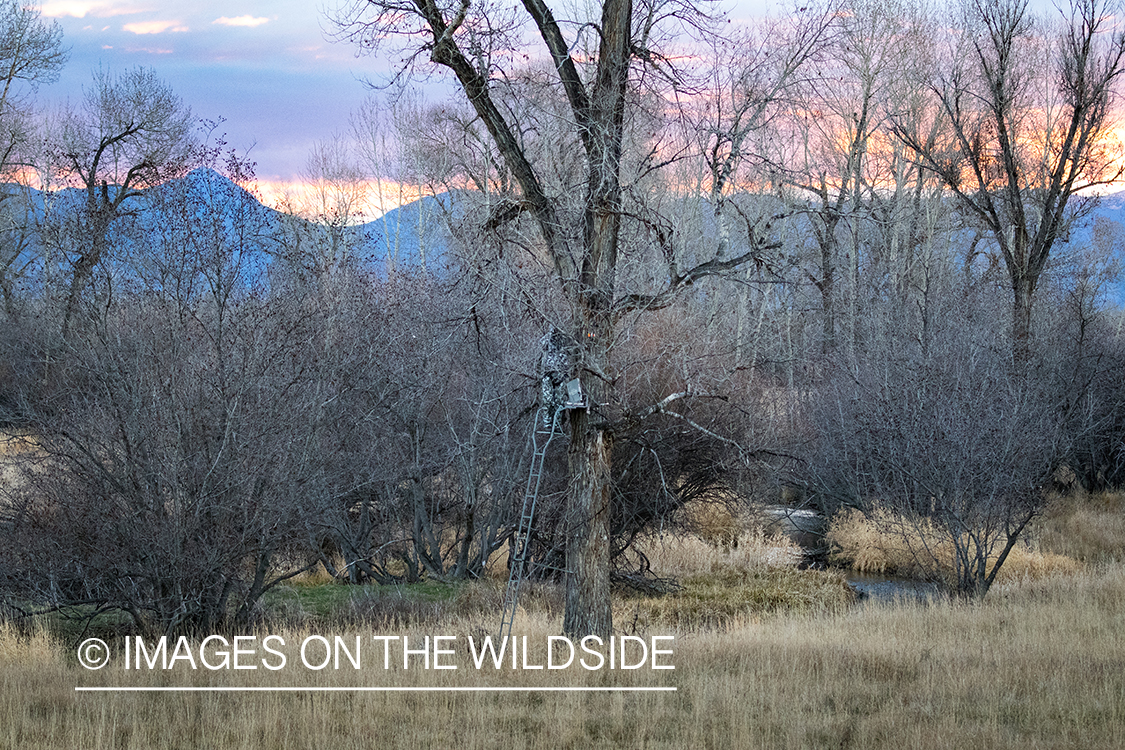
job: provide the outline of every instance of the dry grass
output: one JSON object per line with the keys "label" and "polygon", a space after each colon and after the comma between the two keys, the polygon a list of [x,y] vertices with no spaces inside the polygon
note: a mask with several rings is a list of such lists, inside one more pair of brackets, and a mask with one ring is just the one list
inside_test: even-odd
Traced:
{"label": "dry grass", "polygon": [[[365,662],[364,670],[205,672],[85,671],[43,633],[20,635],[10,628],[0,628],[0,746],[16,748],[367,748],[374,742],[386,747],[531,748],[641,747],[802,748],[1068,748],[1118,747],[1125,714],[1125,567],[1113,566],[1075,576],[1001,585],[984,602],[894,606],[871,604],[834,614],[776,617],[730,630],[683,635],[675,641],[674,671],[500,670],[403,671]],[[389,686],[676,686],[676,693],[623,694],[491,693],[317,693],[75,694],[76,685]],[[393,631],[397,634],[441,633],[464,637],[491,624],[470,617]],[[557,632],[558,617],[522,610],[514,631],[538,641]],[[297,643],[308,630],[287,630],[287,642]],[[388,634],[373,625],[353,632]]]}
{"label": "dry grass", "polygon": [[655,536],[637,541],[637,547],[649,560],[654,571],[659,575],[677,577],[716,572],[730,568],[748,569],[766,566],[792,566],[801,560],[802,550],[784,535],[768,536],[760,529],[742,530],[725,537],[726,542],[722,544],[708,543],[705,539],[693,534]]}
{"label": "dry grass", "polygon": [[[904,576],[930,580],[948,578],[952,575],[954,552],[951,541],[936,528],[922,524],[909,524],[880,510],[870,519],[857,511],[847,511],[834,518],[826,536],[831,548],[830,560],[833,564],[849,567],[861,573]],[[1028,578],[1034,579],[1058,575],[1073,575],[1084,567],[1078,559],[1051,550],[1041,543],[1030,542],[1018,545],[1012,550],[996,578],[998,582],[1008,582]]]}
{"label": "dry grass", "polygon": [[659,627],[682,633],[711,629],[728,629],[760,620],[762,616],[777,612],[838,611],[854,602],[854,594],[838,573],[796,570],[795,565],[801,558],[801,550],[784,535],[767,536],[759,529],[725,536],[716,543],[709,543],[695,534],[644,539],[638,543],[638,549],[644,552],[656,574],[676,580],[681,588],[663,597],[630,595],[621,598],[615,605],[615,620],[628,632]]}
{"label": "dry grass", "polygon": [[729,568],[686,576],[681,579],[682,589],[661,597],[645,596],[623,597],[615,603],[615,621],[627,632],[645,632],[655,629],[684,634],[713,630],[728,631],[753,623],[761,622],[764,617],[778,613],[792,616],[809,612],[841,612],[855,601],[856,595],[839,574],[821,571],[804,571],[782,566],[760,566],[747,569]]}
{"label": "dry grass", "polygon": [[1084,562],[1099,563],[1125,560],[1125,492],[1100,492],[1092,495],[1077,491],[1066,497],[1053,498],[1034,530],[1043,547]]}
{"label": "dry grass", "polygon": [[[837,610],[854,602],[854,594],[839,574],[795,569],[802,550],[784,536],[770,537],[759,530],[743,530],[709,542],[694,534],[655,536],[639,540],[635,547],[650,561],[652,572],[679,585],[665,596],[650,596],[623,589],[615,600],[614,619],[626,633],[660,627],[670,632],[690,632],[705,629],[728,629],[778,611]],[[562,615],[562,594],[552,585],[541,584],[521,590],[521,606]],[[495,612],[500,610],[503,592],[498,586],[475,586],[469,599],[479,597],[481,591],[490,590]]]}
{"label": "dry grass", "polygon": [[712,546],[722,548],[729,548],[736,545],[740,537],[750,525],[731,509],[734,503],[716,502],[692,504],[686,508],[682,522],[692,535]]}
{"label": "dry grass", "polygon": [[[62,643],[42,631],[22,632],[0,623],[0,748],[317,748],[417,747],[498,748],[978,748],[1119,748],[1125,708],[1125,565],[1118,561],[1070,568],[1040,553],[1013,567],[1043,571],[1007,577],[983,601],[846,605],[847,591],[836,575],[797,570],[784,563],[798,552],[787,542],[743,530],[729,543],[709,544],[698,536],[645,540],[643,548],[658,574],[677,576],[685,588],[674,596],[618,598],[614,615],[619,634],[674,635],[674,670],[475,670],[465,650],[468,635],[478,639],[496,630],[503,582],[491,581],[456,587],[354,589],[307,580],[272,602],[286,623],[270,630],[285,637],[292,663],[281,671],[146,670],[126,672],[116,663],[93,673],[76,665],[73,643]],[[296,663],[294,646],[309,634],[369,639],[370,635],[456,635],[456,670],[403,669],[396,658],[389,671],[366,650],[363,669],[308,671]],[[317,693],[75,693],[80,686],[427,687],[676,687],[675,693]],[[528,663],[543,664],[546,638],[558,634],[563,598],[556,586],[528,583],[512,630],[535,646]],[[868,555],[878,539],[858,525],[850,532]],[[1060,510],[1051,523],[1088,511]]]}

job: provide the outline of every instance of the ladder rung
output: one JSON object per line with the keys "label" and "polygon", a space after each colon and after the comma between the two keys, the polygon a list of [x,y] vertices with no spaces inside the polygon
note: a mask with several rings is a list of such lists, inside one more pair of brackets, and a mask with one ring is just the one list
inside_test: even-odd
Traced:
{"label": "ladder rung", "polygon": [[[509,580],[505,593],[500,633],[501,637],[509,635],[514,618],[518,600],[518,590],[527,568],[527,550],[543,472],[543,466],[547,451],[556,434],[562,434],[557,430],[559,417],[565,407],[559,409],[552,415],[549,429],[541,426],[545,408],[540,407],[534,418],[532,437],[533,453],[520,515],[520,524],[516,534],[516,551],[510,562]],[[549,566],[535,566],[537,570],[549,570],[567,573],[565,569]],[[544,436],[548,438],[540,445],[537,436]]]}

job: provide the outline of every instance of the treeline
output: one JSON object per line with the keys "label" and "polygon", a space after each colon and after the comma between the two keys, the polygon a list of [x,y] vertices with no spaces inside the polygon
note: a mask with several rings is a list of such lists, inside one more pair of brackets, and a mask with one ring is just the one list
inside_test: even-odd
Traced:
{"label": "treeline", "polygon": [[[648,568],[631,543],[642,534],[685,528],[694,502],[770,502],[784,493],[827,512],[854,506],[899,525],[906,539],[939,534],[956,548],[950,590],[981,596],[1043,503],[1050,483],[1074,477],[1090,490],[1125,481],[1122,311],[1105,298],[1118,276],[1123,227],[1097,208],[1090,189],[1121,176],[1121,149],[1110,126],[1125,41],[1095,0],[1079,0],[1060,21],[1033,18],[1024,2],[960,5],[955,25],[912,4],[813,5],[743,32],[717,31],[686,7],[677,34],[697,52],[682,66],[638,40],[619,58],[621,121],[594,128],[580,90],[598,81],[598,54],[554,66],[566,95],[530,60],[486,79],[471,106],[404,98],[357,112],[352,132],[317,147],[306,175],[319,188],[303,219],[265,219],[251,190],[253,170],[206,127],[198,136],[187,109],[150,70],[98,74],[85,102],[33,138],[13,128],[8,172],[36,168],[40,199],[12,185],[2,201],[0,407],[10,433],[35,446],[6,457],[17,469],[0,488],[0,585],[8,606],[29,611],[79,604],[128,612],[142,629],[204,629],[247,624],[268,588],[318,564],[348,583],[472,577],[511,544],[530,461],[528,440],[539,404],[539,337],[556,326],[570,335],[592,409],[573,414],[551,454],[530,547],[534,573],[567,570],[568,583],[614,573],[635,582]],[[346,231],[378,177],[430,193],[448,242],[441,268],[370,262]],[[340,26],[361,43],[366,33],[406,30],[397,6],[374,3]],[[12,4],[0,21],[43,38],[42,77],[58,67],[59,33]],[[478,27],[508,30],[462,41],[497,67],[523,32],[479,18]],[[204,166],[230,181],[181,179]],[[600,615],[572,629],[602,632],[610,621]],[[575,611],[600,607],[592,594]]]}
{"label": "treeline", "polygon": [[[529,437],[537,416],[539,342],[549,288],[467,267],[450,277],[418,272],[383,273],[351,267],[328,269],[312,277],[286,273],[246,251],[249,236],[261,243],[260,227],[240,224],[229,195],[188,190],[172,201],[166,192],[145,207],[162,231],[132,235],[127,271],[94,279],[66,327],[66,289],[24,295],[0,334],[7,443],[34,446],[5,456],[13,471],[2,489],[0,577],[11,608],[28,611],[81,604],[128,612],[141,628],[207,630],[252,622],[262,593],[293,575],[319,565],[345,583],[396,583],[481,576],[491,557],[510,546],[528,471]],[[644,562],[629,550],[637,534],[678,525],[677,511],[692,500],[724,500],[745,450],[733,440],[755,420],[751,379],[734,368],[720,345],[697,338],[704,325],[669,312],[661,325],[636,330],[618,345],[630,363],[623,374],[633,413],[694,388],[707,387],[691,407],[639,417],[615,447],[614,555],[623,573],[644,573]],[[565,565],[566,441],[560,437],[549,459],[532,546],[533,574],[552,576]]]}

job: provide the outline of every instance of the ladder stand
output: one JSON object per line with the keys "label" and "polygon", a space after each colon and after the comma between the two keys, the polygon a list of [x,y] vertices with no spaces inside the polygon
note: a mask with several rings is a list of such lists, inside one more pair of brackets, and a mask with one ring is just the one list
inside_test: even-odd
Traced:
{"label": "ladder stand", "polygon": [[502,619],[499,636],[501,640],[510,635],[517,607],[519,589],[527,567],[527,556],[546,454],[549,446],[558,432],[559,419],[564,411],[587,408],[587,403],[579,382],[576,378],[567,384],[568,401],[558,407],[550,417],[549,424],[544,419],[547,414],[546,406],[541,406],[535,416],[532,434],[532,457],[515,540],[515,552],[509,563],[509,577],[504,597]]}

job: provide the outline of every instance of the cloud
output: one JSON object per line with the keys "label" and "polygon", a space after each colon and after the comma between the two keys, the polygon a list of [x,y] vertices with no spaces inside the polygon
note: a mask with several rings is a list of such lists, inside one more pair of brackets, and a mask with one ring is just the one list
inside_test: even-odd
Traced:
{"label": "cloud", "polygon": [[188,27],[182,25],[180,21],[144,21],[125,24],[123,27],[124,30],[140,35],[147,34],[158,34],[166,31],[179,32],[185,32],[189,30]]}
{"label": "cloud", "polygon": [[[321,197],[318,192],[322,187],[304,178],[256,178],[254,186],[263,204],[282,211],[308,217],[316,216]],[[389,211],[419,199],[422,194],[416,184],[395,182],[391,180],[368,180],[355,187],[357,199],[352,217],[353,224],[376,220]]]}
{"label": "cloud", "polygon": [[44,17],[55,18],[68,17],[83,18],[89,15],[97,17],[108,17],[135,13],[140,11],[133,7],[129,7],[127,3],[118,3],[113,0],[48,0],[41,6],[41,12]]}
{"label": "cloud", "polygon": [[86,16],[95,5],[94,3],[62,0],[58,2],[48,2],[43,5],[41,11],[43,16],[48,17],[57,17],[72,16],[78,18],[82,18]]}
{"label": "cloud", "polygon": [[264,17],[254,17],[246,15],[231,18],[225,16],[214,20],[211,24],[218,24],[228,26],[255,27],[269,22],[269,19]]}

